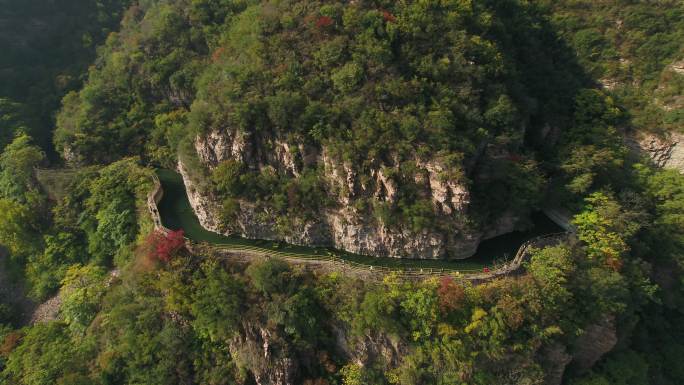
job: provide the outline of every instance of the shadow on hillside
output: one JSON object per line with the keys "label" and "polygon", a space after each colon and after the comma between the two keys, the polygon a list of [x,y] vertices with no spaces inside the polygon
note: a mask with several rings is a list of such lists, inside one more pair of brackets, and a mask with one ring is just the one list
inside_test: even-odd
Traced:
{"label": "shadow on hillside", "polygon": [[522,115],[524,127],[523,148],[512,149],[510,157],[494,159],[487,157],[471,172],[473,181],[472,194],[473,212],[483,214],[478,220],[482,223],[490,223],[503,213],[519,204],[523,206],[531,204],[513,203],[515,199],[524,199],[525,186],[519,186],[526,183],[524,170],[515,175],[516,163],[527,157],[532,157],[544,164],[554,161],[562,136],[573,123],[575,100],[580,90],[595,87],[596,83],[580,64],[573,48],[568,45],[551,26],[548,13],[535,4],[522,5],[516,0],[486,1],[493,13],[493,27],[484,35],[498,43],[505,55],[504,59],[512,78],[506,84],[508,93],[514,97]]}

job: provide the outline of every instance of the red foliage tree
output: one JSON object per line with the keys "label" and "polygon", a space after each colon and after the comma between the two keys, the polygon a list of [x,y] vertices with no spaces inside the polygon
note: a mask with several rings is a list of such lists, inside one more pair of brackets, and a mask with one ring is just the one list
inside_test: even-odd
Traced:
{"label": "red foliage tree", "polygon": [[212,61],[215,62],[219,59],[225,50],[224,47],[220,47],[212,53]]}
{"label": "red foliage tree", "polygon": [[437,290],[437,293],[439,301],[440,310],[444,313],[446,313],[462,307],[466,297],[464,288],[458,284],[450,277],[445,276],[440,279],[440,284]]}
{"label": "red foliage tree", "polygon": [[388,11],[382,11],[383,17],[386,22],[388,22],[392,23],[396,21],[396,17],[391,13]]}
{"label": "red foliage tree", "polygon": [[147,254],[150,259],[156,259],[167,263],[176,252],[185,246],[184,231],[181,229],[176,231],[171,231],[165,234],[160,232],[154,232],[147,238],[145,248]]}
{"label": "red foliage tree", "polygon": [[515,163],[520,163],[523,159],[523,157],[518,154],[510,154],[507,158],[510,162]]}
{"label": "red foliage tree", "polygon": [[316,27],[318,28],[327,27],[333,24],[333,19],[327,16],[322,16],[320,17],[319,17],[316,23]]}
{"label": "red foliage tree", "polygon": [[615,257],[611,256],[606,258],[605,263],[607,267],[615,271],[620,271],[623,265],[622,261]]}
{"label": "red foliage tree", "polygon": [[172,231],[168,233],[161,238],[161,241],[156,244],[156,250],[157,258],[162,261],[167,262],[169,261],[172,255],[182,248],[185,244],[184,231],[181,229],[176,231]]}
{"label": "red foliage tree", "polygon": [[19,343],[22,337],[22,333],[18,331],[8,333],[0,345],[0,357],[8,357],[9,355]]}

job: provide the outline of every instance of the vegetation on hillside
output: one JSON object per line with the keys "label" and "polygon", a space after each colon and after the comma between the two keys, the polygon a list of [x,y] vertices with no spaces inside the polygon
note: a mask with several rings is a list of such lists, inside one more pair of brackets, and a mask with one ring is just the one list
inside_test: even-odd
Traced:
{"label": "vegetation on hillside", "polygon": [[[70,161],[86,164],[108,162],[131,153],[168,166],[175,162],[179,146],[186,149],[197,134],[220,130],[243,132],[258,148],[274,137],[296,148],[301,145],[323,149],[337,162],[353,164],[360,175],[367,175],[379,164],[393,164],[399,171],[387,176],[398,186],[395,203],[389,204],[370,196],[357,197],[354,208],[389,225],[403,227],[416,233],[428,229],[450,230],[455,218],[439,221],[419,182],[417,162],[437,159],[449,170],[441,176],[460,184],[476,186],[471,218],[485,224],[505,211],[524,212],[538,204],[545,183],[531,147],[523,148],[524,141],[539,142],[545,124],[568,126],[572,117],[574,100],[581,87],[591,85],[537,4],[516,2],[362,3],[349,6],[342,2],[291,1],[278,3],[232,2],[213,8],[202,2],[145,2],[128,10],[119,33],[111,35],[83,90],[69,94],[59,115],[55,143]],[[214,170],[214,190],[224,204],[227,221],[239,207],[238,200],[248,200],[284,217],[310,219],[335,202],[320,165],[307,163],[299,151],[293,155],[302,177],[230,162]],[[482,151],[488,147],[499,156],[482,160]],[[516,199],[507,199],[499,192],[509,190]]]}
{"label": "vegetation on hillside", "polygon": [[90,1],[66,0],[47,1],[39,0],[4,0],[0,9],[0,46],[3,52],[0,59],[0,147],[4,147],[18,125],[7,121],[21,122],[22,130],[33,136],[44,150],[52,154],[52,131],[55,125],[54,116],[63,96],[68,92],[81,87],[85,71],[95,58],[96,48],[118,24],[123,10],[128,6],[130,0],[96,0]]}
{"label": "vegetation on hillside", "polygon": [[551,1],[547,2],[553,13],[552,22],[568,43],[574,48],[583,67],[600,83],[614,93],[629,110],[634,128],[662,133],[667,130],[681,130],[684,125],[683,115],[684,105],[675,99],[681,92],[681,85],[684,80],[684,74],[672,71],[671,64],[684,60],[684,4],[678,1],[582,1]]}
{"label": "vegetation on hillside", "polygon": [[[38,302],[59,293],[62,302],[57,320],[28,326],[17,299],[0,286],[0,382],[24,385],[63,384],[268,384],[277,376],[301,384],[543,384],[565,368],[565,384],[680,384],[684,379],[679,359],[684,353],[684,177],[676,171],[658,169],[629,155],[623,144],[623,128],[675,128],[677,116],[650,114],[651,96],[674,99],[681,87],[667,66],[681,54],[682,12],[680,2],[463,0],[323,2],[313,1],[147,0],[134,3],[123,15],[120,32],[109,34],[87,76],[83,71],[88,54],[81,50],[85,28],[95,42],[114,27],[118,2],[97,2],[68,14],[86,23],[56,39],[54,58],[40,82],[17,76],[41,91],[0,100],[0,243],[2,268]],[[339,156],[362,166],[375,157],[441,152],[459,176],[472,182],[474,211],[486,222],[490,213],[532,206],[544,198],[574,209],[577,233],[558,246],[535,250],[522,274],[472,286],[446,276],[412,283],[390,276],[378,283],[330,272],[313,272],[272,259],[241,264],[211,255],[194,255],[180,245],[181,234],[153,235],[145,198],[152,186],[150,163],[170,165],[195,133],[234,126],[261,135],[277,132],[283,139],[330,147]],[[206,180],[226,201],[225,220],[231,219],[231,197],[248,196],[272,206],[284,218],[294,215],[312,216],[329,202],[317,168],[308,169],[300,178],[255,173],[236,162],[224,162]],[[88,76],[82,89],[68,94],[58,116],[54,141],[74,161],[86,164],[49,196],[34,170],[46,166],[45,133],[34,120],[54,113],[49,101],[68,88],[41,87],[66,67],[75,79]],[[411,183],[404,184],[397,207],[377,213],[386,220],[405,221],[417,231],[434,224]],[[477,179],[465,166],[482,140],[506,151],[479,167],[490,177]],[[586,366],[585,332],[603,330],[592,338],[617,344],[595,364]],[[13,21],[40,16],[41,9],[10,2],[2,12],[14,12]],[[614,78],[623,84],[609,91],[593,85]],[[24,73],[21,59],[9,62],[12,73]],[[76,2],[46,2],[66,12]],[[25,47],[41,49],[43,42],[27,39]],[[107,14],[101,19],[87,17],[95,8]],[[411,179],[406,161],[398,178]]]}

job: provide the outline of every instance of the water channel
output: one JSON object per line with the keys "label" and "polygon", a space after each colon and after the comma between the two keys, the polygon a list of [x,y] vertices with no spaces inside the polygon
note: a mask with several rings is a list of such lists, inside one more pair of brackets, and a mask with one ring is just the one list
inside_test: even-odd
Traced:
{"label": "water channel", "polygon": [[181,175],[171,170],[157,170],[164,193],[158,206],[164,226],[173,230],[183,229],[188,238],[197,242],[205,242],[217,245],[236,246],[257,246],[262,248],[304,255],[324,255],[329,252],[333,253],[344,259],[365,264],[401,268],[443,268],[452,270],[469,271],[481,270],[486,267],[490,267],[497,261],[501,261],[513,258],[518,249],[525,241],[540,235],[564,231],[541,212],[537,212],[532,215],[533,226],[525,231],[517,231],[492,238],[481,242],[475,254],[468,259],[448,261],[438,260],[424,260],[389,258],[381,258],[354,254],[328,248],[297,246],[274,241],[246,239],[242,237],[221,235],[204,229],[200,224],[189,203]]}

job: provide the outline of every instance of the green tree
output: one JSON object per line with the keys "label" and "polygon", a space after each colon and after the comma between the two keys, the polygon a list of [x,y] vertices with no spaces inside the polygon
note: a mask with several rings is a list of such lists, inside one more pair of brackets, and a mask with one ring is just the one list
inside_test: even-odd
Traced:
{"label": "green tree", "polygon": [[80,373],[87,373],[87,365],[89,354],[87,349],[73,340],[65,324],[58,322],[49,322],[47,323],[39,323],[28,329],[20,344],[9,355],[6,365],[1,377],[13,384],[30,385],[48,385],[59,383],[61,378],[65,378]]}
{"label": "green tree", "polygon": [[630,234],[626,228],[620,228],[618,224],[621,209],[616,201],[604,193],[597,192],[587,197],[585,210],[576,216],[573,220],[573,225],[576,226],[579,239],[586,245],[588,257],[609,264],[615,268],[619,268],[623,255],[628,251],[628,246],[625,240]]}
{"label": "green tree", "polygon": [[131,243],[135,238],[137,228],[135,214],[131,208],[131,202],[120,199],[115,199],[108,204],[97,211],[96,216],[97,225],[93,232],[89,234],[89,246],[88,251],[101,263],[105,263]]}
{"label": "green tree", "polygon": [[359,365],[350,363],[344,366],[340,370],[340,374],[342,378],[342,385],[363,385],[364,381],[362,372],[362,368]]}
{"label": "green tree", "polygon": [[615,100],[596,89],[583,89],[575,97],[575,110],[573,116],[573,127],[565,134],[563,147],[559,153],[561,158],[560,167],[566,174],[568,179],[567,188],[571,193],[579,195],[589,192],[596,186],[618,180],[622,174],[622,168],[627,152],[620,138],[615,126],[623,121],[624,117],[622,112],[616,105]]}
{"label": "green tree", "polygon": [[290,284],[292,282],[289,278],[290,269],[287,263],[279,259],[271,258],[266,261],[251,263],[246,272],[255,288],[266,295],[277,293],[284,293],[289,292]]}
{"label": "green tree", "polygon": [[137,235],[144,232],[144,226],[149,224],[142,208],[139,207],[152,187],[151,170],[139,167],[134,159],[126,159],[109,165],[91,173],[85,173],[82,180],[78,180],[71,193],[79,199],[67,199],[72,207],[64,207],[76,223],[72,223],[86,234],[89,254],[100,264],[109,264],[113,261],[119,264],[126,263],[132,250],[131,246]]}
{"label": "green tree", "polygon": [[26,117],[25,106],[6,98],[0,98],[0,152],[17,136],[21,134],[26,134],[30,131],[27,124],[25,121]]}
{"label": "green tree", "polygon": [[364,335],[375,330],[381,330],[389,334],[398,335],[404,331],[400,322],[399,305],[395,299],[388,296],[386,292],[380,288],[375,290],[370,290],[365,293],[357,311],[355,312],[352,324],[354,333],[358,335]]}
{"label": "green tree", "polygon": [[437,323],[439,311],[438,310],[438,299],[436,291],[436,283],[430,282],[415,290],[408,291],[405,295],[400,304],[402,313],[402,318],[408,321],[408,326],[411,336],[414,341],[429,339],[433,334],[433,329]]}
{"label": "green tree", "polygon": [[131,383],[160,385],[174,383],[192,383],[192,364],[195,342],[190,328],[182,328],[176,322],[165,316],[162,297],[146,279],[152,278],[143,276],[139,282],[126,286],[113,287],[106,297],[105,305],[99,315],[105,321],[94,326],[96,336],[107,343],[102,344],[97,358],[93,361],[99,363],[94,374],[105,383]]}
{"label": "green tree", "polygon": [[0,199],[0,244],[8,249],[12,258],[19,262],[39,248],[39,244],[35,241],[37,238],[35,226],[31,224],[35,221],[28,207],[7,199]]}
{"label": "green tree", "polygon": [[568,307],[572,300],[572,289],[569,282],[574,274],[576,267],[571,255],[571,251],[566,247],[562,246],[548,247],[535,251],[532,256],[528,266],[528,271],[540,287],[543,296],[543,300],[549,307],[548,311],[552,312],[555,311],[561,312]]}
{"label": "green tree", "polygon": [[242,171],[243,165],[239,162],[231,159],[221,162],[212,172],[211,178],[218,193],[224,195],[234,196],[239,195],[242,191],[243,187],[240,180],[240,175]]}
{"label": "green tree", "polygon": [[192,322],[193,327],[200,336],[214,342],[228,340],[238,330],[244,304],[244,296],[242,284],[224,270],[220,265],[205,263],[202,268],[204,274],[195,278],[194,283],[195,289],[192,295],[191,313],[194,318]]}
{"label": "green tree", "polygon": [[36,209],[42,200],[36,184],[34,169],[42,163],[45,157],[44,153],[38,147],[31,144],[32,139],[25,134],[19,134],[6,148],[0,156],[0,194],[4,197],[26,204],[29,204]]}
{"label": "green tree", "polygon": [[277,325],[281,328],[284,333],[297,348],[305,350],[312,348],[319,344],[325,337],[321,322],[324,314],[311,288],[304,286],[300,286],[296,292],[288,295],[284,294],[278,294],[273,297],[267,308],[269,323]]}
{"label": "green tree", "polygon": [[338,69],[331,75],[331,79],[336,88],[343,93],[350,93],[360,82],[363,76],[363,68],[355,63],[348,63]]}
{"label": "green tree", "polygon": [[58,289],[68,270],[71,265],[79,263],[85,263],[88,259],[88,255],[82,240],[77,238],[74,234],[61,232],[56,235],[48,235],[44,236],[44,242],[45,246],[43,252],[30,256],[26,269],[27,280],[31,286],[31,296],[38,299],[43,299],[52,294]]}
{"label": "green tree", "polygon": [[60,308],[61,315],[72,331],[79,334],[83,334],[99,310],[101,300],[108,285],[106,281],[108,277],[104,269],[94,265],[74,265],[68,269],[62,283],[62,289],[60,293],[62,300],[62,304]]}

